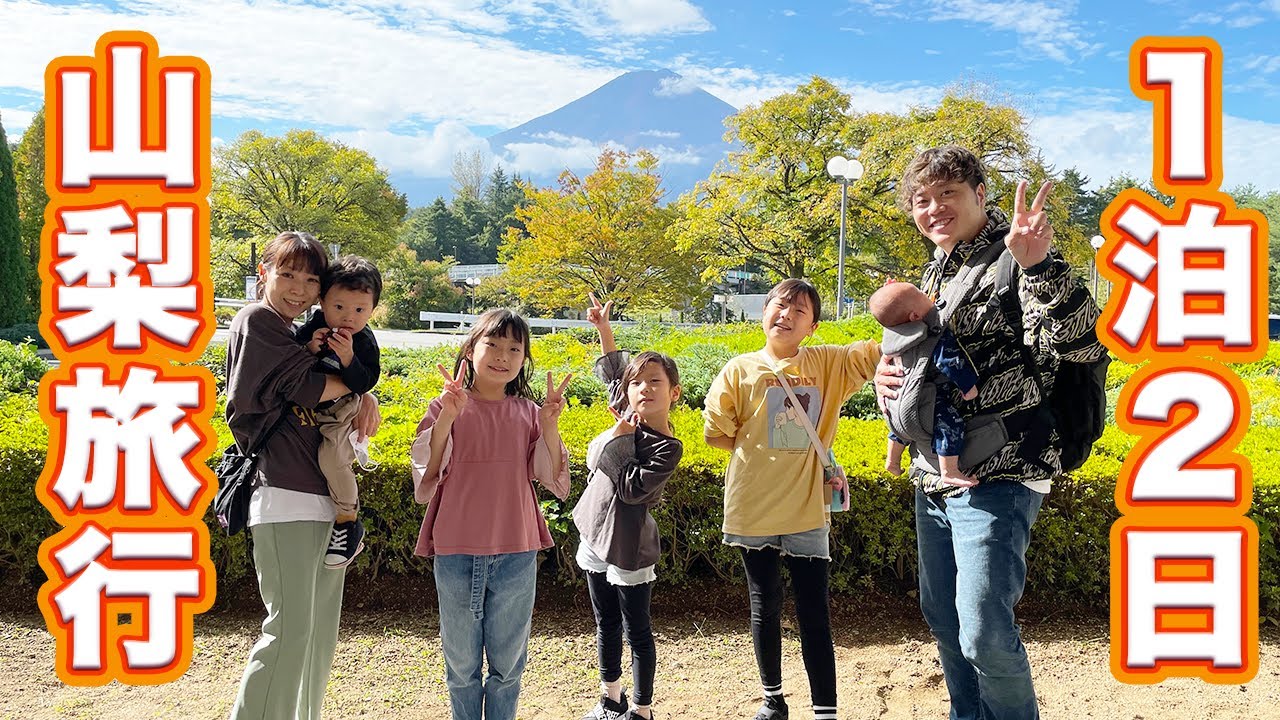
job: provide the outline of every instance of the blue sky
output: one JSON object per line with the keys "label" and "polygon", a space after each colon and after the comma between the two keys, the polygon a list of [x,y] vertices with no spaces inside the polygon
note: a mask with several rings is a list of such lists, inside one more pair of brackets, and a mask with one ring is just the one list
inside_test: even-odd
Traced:
{"label": "blue sky", "polygon": [[[1209,35],[1224,49],[1224,146],[1226,186],[1251,182],[1265,189],[1280,189],[1280,53],[1274,41],[1280,26],[1280,0],[1211,4],[1181,0],[1057,2],[1050,0],[853,0],[825,2],[697,2],[693,0],[435,0],[366,0],[354,3],[270,0],[55,2],[0,0],[0,117],[11,136],[20,134],[39,105],[44,66],[55,56],[88,54],[100,34],[111,29],[143,29],[157,36],[163,54],[198,54],[214,69],[215,143],[254,127],[274,134],[291,127],[309,127],[372,152],[397,178],[447,179],[455,152],[488,147],[483,138],[564,105],[627,70],[669,68],[738,108],[790,89],[817,73],[851,92],[855,109],[900,111],[936,101],[950,85],[977,81],[1016,106],[1030,119],[1033,137],[1058,167],[1078,166],[1097,183],[1123,171],[1143,177],[1150,173],[1151,109],[1130,93],[1127,77],[1128,48],[1142,35]],[[539,174],[566,165],[581,166],[589,154],[549,146],[533,166],[507,169]]]}

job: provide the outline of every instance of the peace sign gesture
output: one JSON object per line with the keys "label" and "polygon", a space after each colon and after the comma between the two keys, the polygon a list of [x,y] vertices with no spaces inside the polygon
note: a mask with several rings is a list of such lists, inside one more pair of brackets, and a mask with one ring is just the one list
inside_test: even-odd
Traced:
{"label": "peace sign gesture", "polygon": [[592,291],[588,296],[592,305],[587,311],[587,319],[599,332],[603,354],[607,355],[617,349],[610,321],[614,301],[610,300],[602,305]]}
{"label": "peace sign gesture", "polygon": [[539,419],[543,429],[557,424],[565,403],[564,396],[564,391],[572,377],[572,373],[566,375],[562,381],[557,385],[553,382],[553,373],[548,372],[546,378],[546,392],[544,401],[539,410]]}
{"label": "peace sign gesture", "polygon": [[598,328],[602,325],[608,325],[612,314],[613,301],[611,299],[602,305],[592,291],[589,296],[592,307],[587,310],[587,318],[590,323]]}
{"label": "peace sign gesture", "polygon": [[439,397],[442,407],[439,418],[451,421],[457,418],[469,402],[469,396],[463,387],[461,372],[456,379],[453,374],[448,371],[443,364],[437,364],[437,369],[445,380],[442,392]]}
{"label": "peace sign gesture", "polygon": [[613,436],[616,437],[633,434],[639,421],[634,411],[628,410],[625,414],[618,411],[612,407],[608,407],[609,411],[615,418],[616,422],[613,431]]}
{"label": "peace sign gesture", "polygon": [[1009,233],[1005,241],[1010,253],[1022,268],[1026,269],[1039,263],[1047,257],[1054,233],[1044,210],[1045,202],[1054,185],[1050,180],[1043,184],[1029,208],[1025,207],[1028,182],[1022,179],[1017,185],[1014,209]]}

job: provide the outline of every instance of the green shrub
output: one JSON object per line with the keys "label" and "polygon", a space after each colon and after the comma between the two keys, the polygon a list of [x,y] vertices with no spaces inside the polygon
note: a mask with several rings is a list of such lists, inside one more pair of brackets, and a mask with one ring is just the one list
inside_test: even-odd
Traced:
{"label": "green shrub", "polygon": [[[883,473],[884,427],[878,420],[842,419],[834,451],[849,473],[852,510],[833,517],[831,585],[839,592],[872,588],[901,593],[913,587],[916,572],[913,509],[914,491],[909,482]],[[1109,584],[1109,530],[1118,515],[1114,504],[1115,478],[1133,440],[1109,427],[1088,463],[1073,476],[1057,480],[1038,518],[1029,555],[1028,591],[1042,598],[1066,597],[1105,603]],[[724,468],[729,454],[704,445],[700,412],[681,406],[671,415],[677,435],[685,442],[685,457],[655,512],[665,547],[658,569],[665,585],[680,586],[711,577],[737,583],[741,573],[738,555],[720,542]],[[406,456],[429,396],[415,380],[395,376],[384,380],[396,402],[384,401],[384,424],[372,447],[379,469],[361,475],[362,508],[367,527],[366,550],[350,569],[353,576],[374,580],[381,575],[426,574],[429,565],[412,554],[424,509],[413,502]],[[47,434],[32,396],[14,394],[0,399],[0,513],[11,520],[0,533],[0,576],[11,583],[36,584],[43,579],[35,559],[40,542],[58,530],[33,492],[46,456]],[[1254,501],[1250,516],[1259,526],[1261,607],[1264,616],[1280,624],[1280,483],[1275,480],[1280,428],[1254,427],[1239,449],[1253,461],[1255,477]],[[544,508],[557,547],[545,571],[568,577],[578,573],[572,558],[579,538],[568,514],[584,486],[586,475],[583,454],[590,439],[613,422],[602,403],[589,406],[573,403],[563,412],[562,435],[570,451],[572,494],[564,504],[543,492]],[[227,538],[210,514],[211,553],[222,587],[252,578],[247,536]],[[218,411],[213,422],[219,450],[232,441]]]}
{"label": "green shrub", "polygon": [[[722,363],[734,354],[759,349],[764,339],[757,325],[738,324],[674,331],[664,326],[644,325],[619,331],[619,345],[632,350],[653,349],[673,355],[680,364],[687,401],[672,411],[673,426],[685,445],[684,460],[668,486],[664,503],[654,510],[665,545],[659,569],[664,584],[679,586],[710,577],[737,583],[741,574],[739,556],[720,542],[724,469],[729,454],[707,447],[702,438],[701,399]],[[849,473],[852,510],[833,517],[831,587],[844,592],[874,587],[897,593],[912,588],[915,576],[914,490],[904,478],[891,478],[882,470],[886,435],[868,387],[847,402],[834,449]],[[383,376],[377,389],[385,422],[372,447],[380,468],[361,476],[362,506],[369,531],[365,551],[352,567],[353,578],[427,573],[428,563],[412,555],[424,509],[412,501],[407,457],[418,422],[442,386],[436,363],[451,364],[457,348],[445,346],[419,350],[383,349]],[[1106,603],[1109,583],[1109,531],[1118,516],[1114,501],[1117,476],[1136,439],[1109,425],[1086,465],[1069,477],[1057,480],[1041,511],[1028,555],[1030,592],[1045,598],[1062,597]],[[47,438],[28,375],[23,374],[23,390],[0,392],[0,515],[10,520],[0,532],[0,577],[29,585],[43,580],[35,559],[40,542],[58,529],[33,492],[45,462]],[[576,373],[560,427],[571,456],[572,495],[563,503],[542,492],[544,511],[557,546],[546,572],[573,576],[577,534],[568,513],[585,485],[584,451],[591,438],[612,423],[590,369],[598,351],[594,332],[573,331],[536,338],[533,350],[539,372]],[[1254,494],[1250,516],[1259,528],[1261,609],[1263,616],[1280,625],[1280,384],[1275,376],[1279,352],[1272,348],[1265,361],[1232,367],[1244,378],[1254,405],[1250,428],[1237,449],[1253,463]],[[252,578],[246,535],[228,539],[210,515],[211,552],[222,585]],[[815,341],[841,343],[878,335],[878,326],[862,316],[838,323],[822,322]],[[201,360],[221,383],[225,374],[225,348],[212,344]],[[1107,383],[1112,400],[1137,367],[1113,362]],[[213,418],[219,451],[232,441],[222,418],[222,395]],[[7,347],[14,357],[28,358],[29,349]]]}
{"label": "green shrub", "polygon": [[40,333],[39,326],[35,323],[21,323],[8,327],[0,328],[0,340],[12,344],[19,344],[29,340],[39,349],[48,349],[49,345]]}
{"label": "green shrub", "polygon": [[48,364],[37,355],[35,346],[30,342],[15,344],[0,340],[0,392],[34,394],[42,377],[49,368]]}

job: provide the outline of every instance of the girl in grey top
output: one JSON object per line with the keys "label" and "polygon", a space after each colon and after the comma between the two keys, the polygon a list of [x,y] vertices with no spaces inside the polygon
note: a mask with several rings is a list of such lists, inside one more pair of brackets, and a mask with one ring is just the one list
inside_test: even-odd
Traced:
{"label": "girl in grey top", "polygon": [[[656,659],[649,612],[655,565],[660,551],[658,530],[649,510],[660,501],[663,488],[682,456],[682,443],[674,437],[668,413],[680,396],[678,372],[673,359],[655,352],[644,352],[633,358],[617,349],[609,321],[612,302],[601,305],[592,295],[588,318],[600,332],[603,353],[594,368],[609,390],[609,408],[618,421],[591,441],[587,450],[588,484],[572,513],[581,538],[576,560],[587,576],[597,627],[597,642],[602,685],[602,698],[583,720],[613,720],[617,718],[652,718],[651,704]],[[633,705],[629,708],[620,683],[623,628],[632,650]]]}

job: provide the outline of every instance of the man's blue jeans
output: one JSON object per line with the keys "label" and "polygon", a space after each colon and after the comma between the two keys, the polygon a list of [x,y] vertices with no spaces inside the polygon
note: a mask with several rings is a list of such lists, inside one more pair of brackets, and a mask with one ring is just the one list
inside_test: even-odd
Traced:
{"label": "man's blue jeans", "polygon": [[928,496],[917,488],[915,501],[919,562],[920,603],[925,618],[938,642],[939,654],[951,700],[951,720],[1034,720],[1039,717],[1027,654],[1015,620],[1014,607],[1022,595],[1026,577],[1025,551],[1044,496],[1017,482],[982,483],[954,497]]}
{"label": "man's blue jeans", "polygon": [[[439,600],[441,637],[446,664],[446,681],[449,688],[453,720],[513,720],[516,714],[522,673],[525,667],[536,587],[537,550],[528,552],[484,556],[464,555],[442,555],[434,558],[434,572]],[[482,682],[482,658],[488,659],[488,673]]]}

